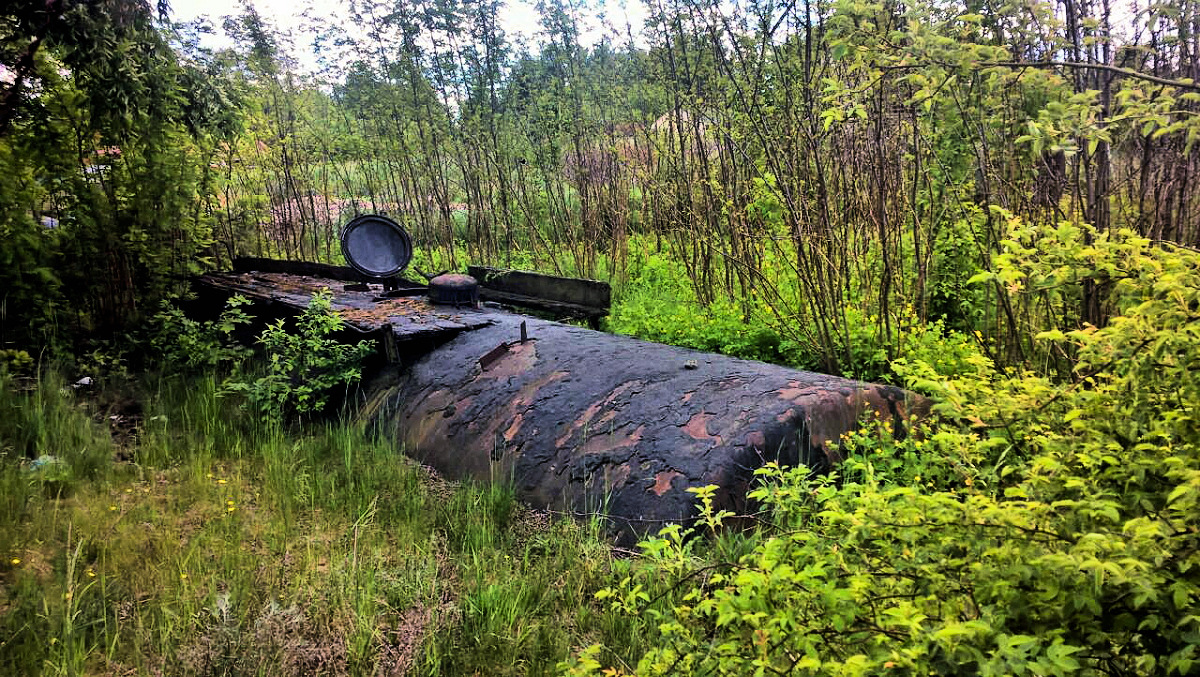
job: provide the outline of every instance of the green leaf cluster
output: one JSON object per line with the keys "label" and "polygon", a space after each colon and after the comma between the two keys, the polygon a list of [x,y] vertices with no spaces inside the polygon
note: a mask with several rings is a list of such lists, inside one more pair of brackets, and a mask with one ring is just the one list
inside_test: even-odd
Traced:
{"label": "green leaf cluster", "polygon": [[0,284],[5,290],[0,318],[0,342],[26,348],[52,345],[89,335],[111,339],[138,322],[163,299],[181,292],[180,280],[205,268],[215,220],[212,208],[215,192],[211,156],[235,126],[234,104],[222,79],[196,60],[178,54],[147,3],[123,0],[40,2],[17,0],[0,9],[5,36],[0,42],[0,64],[7,66],[8,79],[0,103],[0,173],[5,177],[0,195]]}
{"label": "green leaf cluster", "polygon": [[282,319],[270,324],[258,338],[267,358],[267,374],[252,380],[230,379],[224,386],[226,392],[245,394],[249,405],[267,420],[279,422],[290,416],[319,413],[329,406],[337,387],[347,387],[361,379],[361,362],[375,348],[371,342],[344,344],[332,336],[344,328],[344,322],[331,308],[332,295],[327,288],[314,295],[306,308],[296,320],[296,331],[288,331]]}
{"label": "green leaf cluster", "polygon": [[187,317],[182,309],[168,301],[162,301],[160,312],[151,318],[148,341],[149,346],[160,366],[167,371],[180,371],[194,373],[206,373],[218,369],[228,370],[237,367],[251,352],[240,343],[235,335],[239,327],[250,323],[252,318],[242,309],[251,302],[243,296],[233,295],[217,320],[198,321]]}
{"label": "green leaf cluster", "polygon": [[[1030,229],[1018,223],[993,266],[1014,295],[1052,290],[1070,296],[1083,284],[1103,281],[1113,317],[1105,327],[1045,331],[1034,342],[1068,347],[1075,363],[1070,378],[1054,380],[1029,372],[1002,372],[981,355],[970,359],[974,371],[946,381],[922,361],[897,365],[911,385],[935,393],[937,415],[914,435],[898,440],[883,423],[870,423],[840,442],[849,459],[833,476],[813,477],[806,468],[765,467],[753,496],[763,505],[762,529],[745,537],[746,551],[733,557],[699,536],[723,521],[703,500],[699,527],[669,529],[642,544],[646,562],[624,583],[601,596],[616,609],[658,619],[658,648],[627,659],[639,674],[951,674],[1192,674],[1200,644],[1200,477],[1200,253],[1155,245],[1126,231],[1103,234],[1072,224]],[[605,669],[595,648],[564,667],[572,674],[596,674]]]}

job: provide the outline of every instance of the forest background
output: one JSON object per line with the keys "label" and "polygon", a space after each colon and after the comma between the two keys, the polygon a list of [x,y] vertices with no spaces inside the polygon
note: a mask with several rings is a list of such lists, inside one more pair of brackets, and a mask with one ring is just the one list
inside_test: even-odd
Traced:
{"label": "forest background", "polygon": [[[1077,221],[1190,245],[1198,237],[1190,189],[1195,36],[1177,7],[1019,3],[981,7],[837,3],[655,4],[640,35],[583,47],[578,32],[584,5],[542,3],[540,48],[511,45],[497,24],[500,2],[352,4],[337,25],[318,21],[285,38],[251,8],[223,23],[236,47],[215,52],[201,47],[203,24],[167,27],[144,5],[17,4],[9,13],[4,108],[4,312],[0,335],[6,346],[25,348],[77,335],[115,335],[146,315],[188,275],[244,255],[336,261],[338,228],[359,212],[387,212],[398,217],[416,238],[420,264],[436,269],[480,261],[611,280],[618,289],[614,328],[651,338],[870,378],[885,377],[889,361],[947,329],[987,334],[978,345],[1005,364],[1039,361],[1026,330],[1038,321],[1064,329],[1104,318],[1102,296],[1089,290],[1067,317],[1034,317],[991,287],[966,285],[999,249],[1008,217],[1035,224]],[[314,46],[319,71],[301,74],[290,43]]]}
{"label": "forest background", "polygon": [[[178,385],[155,385],[165,408],[144,420],[133,443],[137,470],[113,468],[110,442],[97,442],[54,385],[8,394],[4,499],[15,518],[0,531],[0,548],[14,553],[4,571],[8,665],[74,673],[120,666],[206,672],[255,671],[251,656],[296,646],[251,632],[316,612],[313,600],[275,579],[263,588],[228,551],[222,560],[162,560],[159,578],[122,588],[113,564],[122,542],[82,496],[106,503],[121,488],[190,487],[191,499],[219,467],[245,472],[245,492],[260,486],[284,524],[276,535],[285,550],[295,532],[296,510],[317,526],[319,495],[337,534],[353,533],[353,557],[339,559],[356,595],[337,597],[324,627],[343,644],[325,656],[339,669],[369,673],[411,647],[388,639],[409,609],[425,610],[407,660],[430,670],[872,673],[897,668],[958,673],[1187,673],[1196,659],[1200,431],[1195,430],[1198,307],[1196,140],[1200,138],[1200,9],[1191,2],[866,2],[861,0],[648,2],[640,35],[581,43],[581,21],[589,9],[565,0],[538,3],[542,38],[535,48],[508,40],[498,0],[347,3],[338,20],[316,20],[286,36],[249,6],[222,25],[234,46],[206,48],[204,25],[167,22],[168,7],[133,1],[18,0],[0,10],[0,361],[14,389],[34,363],[57,361],[72,373],[140,374],[166,334],[209,338],[202,362],[218,369],[190,401]],[[299,485],[286,468],[318,467],[367,444],[343,427],[318,434],[258,428],[218,396],[228,325],[190,325],[160,303],[186,296],[187,280],[245,255],[341,263],[337,232],[356,213],[385,212],[402,222],[416,242],[415,266],[429,271],[489,264],[610,280],[616,298],[607,328],[639,337],[860,378],[906,384],[938,402],[932,429],[922,439],[895,440],[879,431],[844,441],[867,459],[826,480],[782,469],[763,479],[761,528],[738,537],[684,538],[679,530],[649,541],[634,565],[590,551],[564,554],[573,593],[547,601],[522,595],[554,587],[550,570],[529,564],[529,540],[510,534],[512,500],[476,487],[416,522],[415,556],[440,574],[449,551],[457,577],[445,590],[414,592],[421,582],[371,577],[358,564],[359,537],[378,517],[381,499],[398,521],[435,503],[387,503],[386,482],[419,482],[380,470],[361,484]],[[519,551],[527,564],[509,590],[500,558]],[[206,540],[267,538],[247,523]],[[291,45],[313,45],[317,69],[300,68]],[[37,607],[35,590],[58,585],[62,595]],[[30,461],[59,459],[53,478]],[[372,542],[380,552],[397,547],[385,533]],[[708,514],[697,529],[716,528],[725,516]],[[207,570],[210,587],[185,582]]]}

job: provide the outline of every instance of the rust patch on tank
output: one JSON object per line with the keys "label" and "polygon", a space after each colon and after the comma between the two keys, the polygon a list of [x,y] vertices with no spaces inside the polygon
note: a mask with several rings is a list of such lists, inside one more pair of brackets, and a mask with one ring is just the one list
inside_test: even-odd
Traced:
{"label": "rust patch on tank", "polygon": [[422,415],[406,432],[406,436],[415,448],[423,448],[432,441],[444,436],[443,416],[437,413],[430,415]]}
{"label": "rust patch on tank", "polygon": [[[422,315],[433,315],[437,310],[424,297],[410,297],[406,298],[386,299],[373,302],[370,306],[364,307],[337,308],[335,312],[346,322],[355,326],[373,328],[401,317],[411,316],[420,320]],[[309,292],[308,287],[299,291]]]}
{"label": "rust patch on tank", "polygon": [[[560,448],[566,446],[572,436],[589,425],[594,417],[602,410],[612,404],[614,400],[632,388],[642,385],[641,380],[632,380],[623,383],[614,388],[608,395],[590,405],[576,421],[570,425],[562,435],[556,439],[555,445]],[[609,422],[615,418],[615,411],[608,411],[597,421],[597,425]]]}
{"label": "rust patch on tank", "polygon": [[[486,440],[494,440],[503,426],[515,437],[520,427],[516,420],[519,414],[523,424],[523,414],[533,403],[541,389],[567,376],[569,372],[561,371],[556,371],[526,385],[504,406],[500,409],[475,419],[468,424],[468,430],[474,432],[483,427],[480,437]],[[514,430],[513,424],[517,424]]]}
{"label": "rust patch on tank", "polygon": [[791,401],[796,401],[810,392],[810,388],[801,387],[797,381],[790,381],[787,388],[783,388],[778,391],[780,399]]}
{"label": "rust patch on tank", "polygon": [[439,389],[429,393],[417,403],[417,407],[422,408],[428,411],[432,411],[444,409],[451,402],[451,392],[445,389]]}
{"label": "rust patch on tank", "polygon": [[610,488],[615,489],[624,486],[632,472],[632,469],[628,463],[624,463],[611,470],[607,478],[607,483]]}
{"label": "rust patch on tank", "polygon": [[503,434],[505,441],[511,443],[523,424],[523,413],[517,413],[508,429]]}
{"label": "rust patch on tank", "polygon": [[675,478],[684,476],[680,473],[672,470],[658,472],[654,477],[654,484],[647,490],[658,496],[661,496],[672,489],[672,483]]}
{"label": "rust patch on tank", "polygon": [[456,403],[448,407],[444,411],[444,416],[449,417],[453,417],[466,411],[474,401],[474,396],[468,396],[463,398]]}
{"label": "rust patch on tank", "polygon": [[566,432],[556,440],[556,446],[561,447],[565,446],[574,432],[587,425],[595,415],[603,406],[602,402],[596,402],[589,406],[580,417],[568,428]]}
{"label": "rust patch on tank", "polygon": [[703,441],[714,440],[718,445],[722,443],[722,436],[714,436],[709,434],[707,427],[708,422],[713,418],[713,414],[706,412],[701,412],[692,416],[688,423],[683,426],[683,431],[695,440]]}
{"label": "rust patch on tank", "polygon": [[540,389],[567,376],[569,372],[561,371],[555,371],[540,379],[523,387],[513,401],[513,406],[529,406],[534,400],[536,395]]}
{"label": "rust patch on tank", "polygon": [[526,372],[536,364],[537,358],[536,344],[533,340],[522,343],[516,343],[509,346],[506,352],[481,371],[478,378],[504,378],[517,376]]}
{"label": "rust patch on tank", "polygon": [[713,392],[721,392],[743,386],[747,382],[744,377],[737,375],[730,375],[717,380],[712,387]]}
{"label": "rust patch on tank", "polygon": [[617,431],[593,436],[586,441],[580,451],[584,454],[591,454],[623,448],[629,448],[638,444],[641,440],[645,428],[643,424],[627,434]]}

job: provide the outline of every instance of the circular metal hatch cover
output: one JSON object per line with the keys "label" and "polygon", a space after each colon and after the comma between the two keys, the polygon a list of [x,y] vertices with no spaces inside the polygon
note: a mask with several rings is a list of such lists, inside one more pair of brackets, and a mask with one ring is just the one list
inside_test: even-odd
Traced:
{"label": "circular metal hatch cover", "polygon": [[361,215],[346,225],[341,234],[341,245],[346,260],[352,267],[366,275],[383,278],[400,274],[411,260],[413,251],[411,238],[401,226],[391,219],[380,215]]}

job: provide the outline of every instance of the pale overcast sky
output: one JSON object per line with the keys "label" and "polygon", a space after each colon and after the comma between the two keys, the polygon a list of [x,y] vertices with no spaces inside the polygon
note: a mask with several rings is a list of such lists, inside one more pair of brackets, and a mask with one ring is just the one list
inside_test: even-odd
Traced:
{"label": "pale overcast sky", "polygon": [[[279,28],[286,30],[298,28],[301,21],[300,16],[308,6],[314,16],[335,17],[346,12],[344,0],[310,0],[304,3],[293,0],[254,0],[254,5],[261,15]],[[511,42],[521,37],[534,45],[537,41],[537,34],[540,29],[539,16],[533,2],[522,0],[508,0],[500,15],[500,24]],[[239,14],[240,0],[172,0],[172,13],[176,21],[186,21],[202,16],[209,17],[219,34],[222,16]],[[643,29],[647,11],[643,0],[597,0],[601,4],[610,24],[618,31],[618,42],[625,36],[626,24],[632,27],[635,36]],[[581,27],[581,40],[586,46],[598,42],[604,32],[597,19],[592,18]],[[311,46],[302,41],[295,46],[300,53],[294,55],[303,63],[311,64]],[[212,46],[228,44],[222,38],[215,38]]]}

